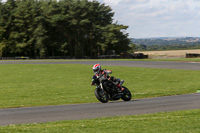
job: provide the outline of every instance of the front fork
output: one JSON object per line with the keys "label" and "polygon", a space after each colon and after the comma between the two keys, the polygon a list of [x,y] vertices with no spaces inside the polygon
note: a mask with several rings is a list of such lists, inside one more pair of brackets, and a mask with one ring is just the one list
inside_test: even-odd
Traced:
{"label": "front fork", "polygon": [[103,86],[101,82],[100,85],[99,84],[96,88],[104,93],[105,89],[104,91]]}
{"label": "front fork", "polygon": [[97,86],[97,89],[101,90],[103,94],[104,93],[106,96],[107,94],[110,100],[111,95],[110,94],[110,92],[109,94],[105,88],[104,90],[103,83],[101,81],[100,85]]}

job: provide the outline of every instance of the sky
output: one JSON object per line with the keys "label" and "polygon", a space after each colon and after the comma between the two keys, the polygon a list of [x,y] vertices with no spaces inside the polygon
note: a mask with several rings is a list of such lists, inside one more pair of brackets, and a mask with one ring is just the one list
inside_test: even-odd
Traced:
{"label": "sky", "polygon": [[[115,12],[114,19],[113,17],[114,22],[118,22],[118,24],[122,24],[130,27],[125,32],[129,34],[129,38],[139,38],[162,37],[200,37],[200,0],[95,0],[101,3],[111,7],[112,11]],[[94,1],[90,0],[88,1]]]}
{"label": "sky", "polygon": [[[114,18],[114,22],[125,25],[130,26],[126,31],[129,35],[130,38],[139,38],[162,37],[200,37],[200,0],[95,0],[111,7],[113,12],[115,12]],[[88,1],[94,1],[90,0]]]}

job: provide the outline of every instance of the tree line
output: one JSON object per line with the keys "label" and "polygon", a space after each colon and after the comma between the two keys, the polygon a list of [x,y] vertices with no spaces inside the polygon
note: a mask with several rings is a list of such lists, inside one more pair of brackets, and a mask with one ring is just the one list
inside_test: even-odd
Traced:
{"label": "tree line", "polygon": [[115,22],[113,20],[114,13],[110,7],[100,3],[96,1],[80,0],[58,0],[60,1],[52,0],[7,0],[7,2],[0,2],[0,56],[3,57],[28,56],[33,58],[40,57],[40,58],[50,56],[67,56],[79,58],[83,58],[85,55],[90,57],[105,54],[110,50],[114,50],[118,54],[121,52],[125,52],[130,49],[129,45],[131,41],[128,37],[128,33],[126,33],[127,26],[122,25]]}

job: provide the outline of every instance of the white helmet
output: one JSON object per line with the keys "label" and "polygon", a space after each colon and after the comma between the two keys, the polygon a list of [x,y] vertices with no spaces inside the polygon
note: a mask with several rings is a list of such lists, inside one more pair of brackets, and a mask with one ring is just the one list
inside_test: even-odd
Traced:
{"label": "white helmet", "polygon": [[100,64],[95,64],[93,67],[94,74],[99,74],[100,70],[101,72],[101,68]]}

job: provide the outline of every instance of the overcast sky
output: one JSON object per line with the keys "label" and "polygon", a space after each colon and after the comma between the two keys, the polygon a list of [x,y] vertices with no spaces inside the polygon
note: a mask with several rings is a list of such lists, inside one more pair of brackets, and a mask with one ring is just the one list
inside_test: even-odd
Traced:
{"label": "overcast sky", "polygon": [[[129,37],[132,38],[158,37],[183,37],[187,36],[192,37],[200,37],[200,0],[96,0],[101,3],[105,3],[105,4],[110,6],[115,13],[114,18],[114,22],[118,21],[118,23],[129,26],[126,33],[129,33]],[[90,0],[88,1],[94,1]]]}
{"label": "overcast sky", "polygon": [[129,26],[127,33],[129,33],[129,37],[132,38],[156,37],[183,37],[187,36],[194,37],[200,37],[200,0],[96,0],[101,3],[105,3],[105,4],[110,6],[115,13],[114,20],[121,24]]}

